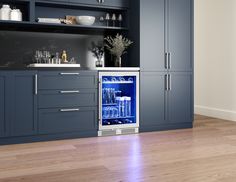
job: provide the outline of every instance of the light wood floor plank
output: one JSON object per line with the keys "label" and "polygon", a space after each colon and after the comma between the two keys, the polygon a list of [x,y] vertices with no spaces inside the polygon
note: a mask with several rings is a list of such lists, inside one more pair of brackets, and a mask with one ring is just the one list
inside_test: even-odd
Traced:
{"label": "light wood floor plank", "polygon": [[114,182],[198,182],[234,182],[236,178],[236,123],[228,121],[202,116],[196,116],[193,129],[145,133],[134,135],[95,138],[68,140],[4,146],[0,146],[0,182]]}

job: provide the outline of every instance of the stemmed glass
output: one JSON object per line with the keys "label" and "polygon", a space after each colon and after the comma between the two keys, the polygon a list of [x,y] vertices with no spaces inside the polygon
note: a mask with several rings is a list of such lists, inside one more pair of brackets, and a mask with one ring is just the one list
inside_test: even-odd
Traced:
{"label": "stemmed glass", "polygon": [[35,55],[35,59],[37,64],[40,63],[41,63],[43,56],[42,51],[36,50]]}
{"label": "stemmed glass", "polygon": [[110,14],[108,12],[105,17],[105,19],[107,22],[107,28],[109,26],[110,16]]}
{"label": "stemmed glass", "polygon": [[119,14],[118,19],[120,28],[121,26],[122,28],[122,24],[123,18],[121,14]]}
{"label": "stemmed glass", "polygon": [[115,27],[116,16],[117,15],[113,14],[111,19],[113,23],[113,27]]}

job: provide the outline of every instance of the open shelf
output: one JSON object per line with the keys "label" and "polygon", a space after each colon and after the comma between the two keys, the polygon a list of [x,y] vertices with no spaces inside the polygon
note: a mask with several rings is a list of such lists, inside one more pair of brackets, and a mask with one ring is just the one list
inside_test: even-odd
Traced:
{"label": "open shelf", "polygon": [[84,33],[89,34],[87,33],[95,34],[99,32],[114,31],[128,31],[128,29],[126,28],[115,27],[95,26],[72,25],[61,24],[45,23],[41,23],[25,21],[20,22],[18,21],[8,21],[0,20],[0,26],[1,30],[23,31],[43,32],[49,32],[68,33]]}
{"label": "open shelf", "polygon": [[[14,31],[39,32],[59,33],[80,34],[86,34],[99,35],[110,34],[112,35],[116,33],[125,32],[129,30],[129,24],[128,17],[129,8],[121,7],[112,7],[108,6],[94,5],[74,3],[54,1],[48,1],[44,0],[40,1],[20,0],[2,0],[0,3],[0,7],[3,3],[8,4],[12,7],[11,8],[15,7],[21,9],[23,17],[23,22],[15,21],[8,21],[0,20],[0,26],[1,30]],[[86,26],[74,24],[72,25],[63,24],[43,23],[38,23],[36,20],[39,18],[62,18],[64,19],[67,15],[74,16],[88,15],[89,16],[95,16],[96,18],[94,25],[90,26]],[[119,22],[116,23],[115,27],[112,26],[112,22],[110,22],[110,26],[106,26],[106,21],[99,21],[101,16],[105,17],[106,13],[119,15],[122,15],[123,19],[122,23],[122,27],[119,27]]]}

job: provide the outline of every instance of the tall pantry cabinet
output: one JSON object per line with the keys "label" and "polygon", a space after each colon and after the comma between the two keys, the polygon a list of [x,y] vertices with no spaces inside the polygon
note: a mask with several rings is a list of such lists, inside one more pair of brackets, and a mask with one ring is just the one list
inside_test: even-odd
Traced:
{"label": "tall pantry cabinet", "polygon": [[140,0],[140,56],[141,78],[141,90],[140,101],[141,105],[140,120],[140,131],[152,131],[169,129],[186,128],[192,127],[193,119],[193,0]]}

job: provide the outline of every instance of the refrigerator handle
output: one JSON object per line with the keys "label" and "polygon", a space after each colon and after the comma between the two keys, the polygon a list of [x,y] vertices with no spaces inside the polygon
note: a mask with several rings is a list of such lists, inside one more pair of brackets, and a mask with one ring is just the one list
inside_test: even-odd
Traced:
{"label": "refrigerator handle", "polygon": [[102,78],[100,78],[98,79],[99,87],[99,97],[98,95],[99,99],[99,112],[98,116],[99,124],[102,125]]}

